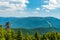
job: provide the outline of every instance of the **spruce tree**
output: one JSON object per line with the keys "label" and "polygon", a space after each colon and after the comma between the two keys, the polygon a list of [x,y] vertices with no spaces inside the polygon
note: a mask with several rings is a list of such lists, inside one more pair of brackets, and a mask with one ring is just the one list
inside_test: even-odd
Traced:
{"label": "spruce tree", "polygon": [[56,32],[52,32],[51,35],[51,40],[57,40],[57,36]]}
{"label": "spruce tree", "polygon": [[25,40],[32,40],[30,37],[28,31],[25,36]]}
{"label": "spruce tree", "polygon": [[20,28],[18,30],[17,36],[17,40],[23,40],[22,32]]}
{"label": "spruce tree", "polygon": [[10,22],[6,22],[5,27],[6,25],[6,29],[10,29]]}
{"label": "spruce tree", "polygon": [[13,40],[16,40],[16,32],[13,30],[11,30],[11,35]]}
{"label": "spruce tree", "polygon": [[43,35],[42,40],[50,40],[45,36],[47,35]]}
{"label": "spruce tree", "polygon": [[40,40],[40,36],[38,32],[36,32],[35,35],[35,40]]}

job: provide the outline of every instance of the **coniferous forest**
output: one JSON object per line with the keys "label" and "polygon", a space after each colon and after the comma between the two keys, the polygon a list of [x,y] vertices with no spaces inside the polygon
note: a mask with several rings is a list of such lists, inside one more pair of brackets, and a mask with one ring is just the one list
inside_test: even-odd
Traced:
{"label": "coniferous forest", "polygon": [[42,36],[40,33],[36,32],[35,31],[34,35],[30,35],[27,31],[25,35],[23,33],[21,29],[19,27],[16,32],[15,30],[14,30],[10,28],[10,25],[8,21],[6,24],[6,28],[2,28],[4,27],[1,25],[0,26],[0,40],[60,40],[60,33],[56,32],[50,32],[44,33]]}

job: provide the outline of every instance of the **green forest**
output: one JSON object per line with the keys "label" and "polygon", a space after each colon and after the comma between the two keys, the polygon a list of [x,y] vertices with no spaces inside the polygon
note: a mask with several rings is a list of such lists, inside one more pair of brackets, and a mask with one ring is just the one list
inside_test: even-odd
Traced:
{"label": "green forest", "polygon": [[0,26],[0,40],[60,40],[60,33],[56,32],[48,32],[41,35],[40,33],[36,32],[32,35],[27,32],[26,31],[25,36],[23,33],[21,29],[19,27],[16,32],[15,30],[14,30],[10,28],[10,25],[8,21],[6,24],[6,28],[2,28],[4,27],[1,25]]}

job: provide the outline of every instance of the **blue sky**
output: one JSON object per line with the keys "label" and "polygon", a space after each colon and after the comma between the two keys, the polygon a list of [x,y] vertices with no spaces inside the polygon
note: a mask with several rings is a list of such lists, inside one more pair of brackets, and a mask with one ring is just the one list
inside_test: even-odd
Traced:
{"label": "blue sky", "polygon": [[60,8],[60,0],[0,0],[0,17],[55,17],[60,19],[60,10],[59,12]]}

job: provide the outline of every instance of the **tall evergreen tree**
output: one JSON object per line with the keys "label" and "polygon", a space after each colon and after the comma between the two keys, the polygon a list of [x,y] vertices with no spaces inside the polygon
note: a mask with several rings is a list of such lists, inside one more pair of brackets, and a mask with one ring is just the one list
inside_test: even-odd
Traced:
{"label": "tall evergreen tree", "polygon": [[36,32],[35,35],[35,40],[40,40],[40,36],[38,32]]}
{"label": "tall evergreen tree", "polygon": [[57,40],[57,37],[56,32],[52,32],[51,35],[51,40]]}
{"label": "tall evergreen tree", "polygon": [[23,40],[22,32],[20,28],[18,30],[17,36],[17,40]]}
{"label": "tall evergreen tree", "polygon": [[41,40],[50,40],[45,36],[47,35],[43,35]]}
{"label": "tall evergreen tree", "polygon": [[6,22],[6,29],[10,29],[10,22]]}
{"label": "tall evergreen tree", "polygon": [[28,31],[25,36],[25,40],[32,40],[31,37],[30,38]]}
{"label": "tall evergreen tree", "polygon": [[17,36],[15,31],[13,30],[11,30],[11,35],[13,40],[16,40],[16,36]]}

